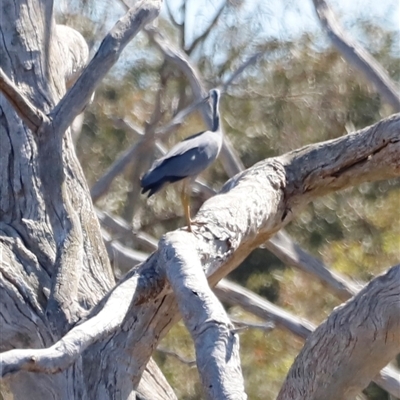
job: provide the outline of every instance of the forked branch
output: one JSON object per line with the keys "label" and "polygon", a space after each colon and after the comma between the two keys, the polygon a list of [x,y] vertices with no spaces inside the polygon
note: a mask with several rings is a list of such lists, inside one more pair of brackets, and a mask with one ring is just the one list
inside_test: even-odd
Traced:
{"label": "forked branch", "polygon": [[57,127],[59,132],[63,133],[70,125],[74,119],[83,109],[89,101],[96,87],[117,60],[125,47],[140,30],[148,23],[158,16],[161,5],[161,0],[143,0],[136,3],[116,24],[103,40],[97,52],[89,64],[84,70],[76,82],[61,100],[52,112],[53,125]]}
{"label": "forked branch", "polygon": [[[174,322],[169,309],[165,309],[169,322],[165,324],[164,314],[153,309],[152,303],[158,310],[163,309],[156,301],[162,300],[164,304],[169,304],[165,295],[171,292],[166,284],[165,272],[177,268],[173,247],[164,245],[169,240],[173,240],[183,259],[197,260],[212,285],[216,283],[243,260],[251,252],[284,226],[308,203],[317,197],[367,181],[392,178],[400,176],[400,115],[394,115],[372,126],[355,133],[327,142],[311,145],[279,157],[262,161],[228,181],[221,192],[204,203],[194,221],[192,234],[180,231],[167,234],[159,246],[158,251],[135,270],[131,271],[91,314],[85,322],[71,330],[65,337],[76,343],[66,363],[60,354],[57,360],[59,368],[65,368],[67,364],[73,362],[88,345],[118,329],[123,323],[136,324],[135,315],[147,309],[151,314],[150,318],[154,328],[143,337],[142,332],[132,333],[131,340],[141,342],[132,349],[132,357],[142,360],[137,372],[139,377],[141,366],[148,361],[143,358],[143,347],[157,345],[161,332]],[[2,355],[3,372],[16,372],[22,368],[32,370],[32,356],[36,355],[34,350],[9,351]],[[66,347],[60,343],[39,354],[44,363],[46,351],[54,355],[54,351]],[[183,289],[191,290],[185,278],[174,282]],[[57,365],[53,356],[52,361],[40,365],[54,371]],[[210,360],[200,359],[198,367],[201,372]],[[110,301],[115,303],[99,317]],[[217,363],[223,371],[231,366]],[[210,351],[216,350],[216,354],[222,354],[213,346]],[[374,377],[367,374],[365,378],[370,380]]]}

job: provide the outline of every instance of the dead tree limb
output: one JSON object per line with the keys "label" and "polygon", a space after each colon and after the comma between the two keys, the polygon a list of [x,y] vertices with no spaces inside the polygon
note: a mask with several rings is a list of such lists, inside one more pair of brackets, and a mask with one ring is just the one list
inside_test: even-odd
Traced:
{"label": "dead tree limb", "polygon": [[305,340],[315,329],[314,325],[305,319],[293,315],[289,312],[261,297],[249,290],[237,284],[226,279],[223,279],[215,286],[214,291],[220,300],[230,305],[238,305],[245,310],[268,322],[272,322],[277,328],[285,330]]}
{"label": "dead tree limb", "polygon": [[53,124],[57,126],[59,131],[64,132],[70,125],[74,119],[83,109],[89,101],[94,91],[97,86],[117,60],[125,47],[140,30],[157,16],[160,10],[161,2],[156,0],[139,1],[135,6],[128,10],[127,14],[121,18],[103,40],[98,50],[93,58],[75,83],[51,113]]}
{"label": "dead tree limb", "polygon": [[[272,321],[278,329],[286,330],[295,335],[305,340],[312,334],[316,327],[304,318],[300,318],[271,303],[263,298],[233,282],[223,279],[216,286],[214,290],[218,297],[223,301],[231,305],[238,305],[249,312],[268,322]],[[374,382],[384,389],[393,396],[398,397],[400,393],[400,378],[397,370],[391,366],[387,366],[380,371],[375,377],[371,378]]]}
{"label": "dead tree limb", "polygon": [[[165,269],[174,263],[174,251],[166,251],[169,239],[174,243],[181,241],[180,248],[184,248],[187,239],[196,250],[190,252],[191,260],[198,258],[212,285],[237,266],[247,255],[290,221],[306,204],[319,196],[367,181],[397,177],[400,173],[400,143],[399,139],[400,115],[395,115],[360,131],[337,139],[296,150],[283,156],[263,161],[234,177],[225,185],[221,193],[207,201],[200,210],[193,223],[193,235],[185,232],[167,234],[156,252],[144,263],[129,273],[83,323],[70,331],[67,337],[80,345],[68,356],[68,363],[76,360],[83,346],[89,349],[89,345],[104,335],[108,337],[106,341],[97,342],[91,350],[102,348],[105,354],[103,362],[109,362],[125,349],[124,343],[129,339],[133,343],[140,341],[140,348],[133,345],[131,352],[133,363],[130,368],[134,384],[138,383],[143,367],[149,360],[152,348],[176,319],[176,303],[166,284]],[[25,362],[21,362],[21,353],[6,352],[2,356],[3,371],[16,372],[21,368],[32,368],[29,363],[35,350],[23,350]],[[118,303],[119,315],[105,313],[104,318],[96,317],[110,301]],[[87,334],[85,326],[96,326],[96,335]],[[58,364],[44,362],[43,367],[53,370]],[[59,358],[58,366],[66,367],[65,359]],[[54,355],[54,350],[60,348],[56,346],[45,356]],[[107,352],[109,345],[114,351]],[[150,322],[153,329],[146,328]],[[108,339],[111,331],[113,340]],[[137,319],[138,312],[142,318]],[[97,324],[91,318],[96,318]],[[122,379],[122,375],[115,380]]]}
{"label": "dead tree limb", "polygon": [[333,311],[324,323],[322,323],[306,341],[305,345],[296,359],[290,370],[277,399],[282,400],[290,399],[297,400],[306,398],[312,400],[323,399],[352,399],[368,385],[370,379],[374,377],[400,350],[400,265],[392,268],[384,274],[374,279],[353,298]]}
{"label": "dead tree limb", "polygon": [[[98,302],[114,286],[114,281],[82,171],[77,161],[67,127],[84,106],[101,78],[117,58],[123,46],[138,30],[132,25],[144,23],[158,14],[161,2],[149,1],[139,3],[112,32],[114,36],[100,47],[101,56],[85,69],[86,79],[78,79],[66,95],[66,89],[80,72],[84,57],[77,47],[77,32],[65,41],[76,49],[59,46],[61,31],[54,21],[52,2],[18,0],[11,2],[6,0],[1,3],[0,45],[1,61],[3,71],[34,107],[48,117],[36,123],[34,132],[27,128],[5,96],[0,96],[1,119],[0,128],[2,139],[0,157],[0,182],[1,202],[0,242],[2,257],[0,268],[2,350],[30,348],[48,348],[73,324]],[[80,360],[56,376],[32,375],[25,372],[19,373],[17,380],[8,379],[3,382],[17,400],[29,392],[30,399],[41,399],[51,393],[67,393],[74,398],[104,398],[104,393],[92,396],[92,391],[98,388],[82,368],[82,360],[92,357],[79,354]],[[62,309],[69,323],[52,329],[52,322],[57,322],[57,305]],[[119,392],[132,393],[134,388],[128,379],[119,386]],[[99,362],[92,362],[91,373],[97,369],[104,371]],[[122,366],[110,362],[107,367],[116,371]]]}
{"label": "dead tree limb", "polygon": [[230,320],[222,306],[208,285],[206,276],[203,271],[200,259],[193,259],[192,254],[196,252],[197,244],[195,239],[191,234],[184,232],[175,232],[159,243],[162,252],[169,253],[164,258],[169,261],[165,264],[165,273],[175,294],[183,320],[191,335],[195,344],[197,365],[204,390],[207,398],[212,399],[246,399],[239,355],[239,339]]}
{"label": "dead tree limb", "polygon": [[367,52],[364,48],[346,33],[337,19],[334,13],[325,0],[313,0],[314,6],[318,17],[322,25],[332,42],[341,53],[348,61],[362,72],[366,76],[368,80],[372,82],[377,90],[388,103],[391,104],[396,112],[400,112],[400,93],[399,88],[396,84],[390,77],[387,72],[371,54]]}

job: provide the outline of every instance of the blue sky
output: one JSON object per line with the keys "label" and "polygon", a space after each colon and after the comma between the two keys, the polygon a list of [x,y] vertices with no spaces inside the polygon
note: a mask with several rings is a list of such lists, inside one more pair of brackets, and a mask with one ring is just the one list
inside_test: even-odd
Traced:
{"label": "blue sky", "polygon": [[[247,24],[258,24],[259,32],[258,39],[263,38],[293,39],[305,32],[315,32],[320,39],[316,45],[324,47],[330,43],[325,32],[323,32],[316,16],[311,0],[228,0],[232,3],[241,4],[235,12],[241,24],[248,15]],[[361,20],[369,20],[390,31],[397,30],[400,34],[400,9],[398,0],[328,0],[328,4],[332,7],[340,22],[352,36],[363,44],[365,44],[357,22]],[[192,40],[204,31],[224,0],[187,0],[187,16],[186,46],[190,45]],[[125,12],[119,0],[98,0],[89,3],[91,18],[98,19],[107,32]],[[139,50],[130,51],[140,38],[136,39],[124,52],[115,69],[125,66],[144,56]],[[79,12],[79,0],[61,0],[56,3],[56,11],[70,13]],[[167,0],[171,7],[173,14],[179,17],[179,10],[183,0]],[[392,51],[400,53],[400,43]],[[164,3],[162,11],[162,16],[167,17]],[[126,0],[132,5],[138,0]],[[96,43],[92,53],[97,47],[100,43]],[[253,42],[258,41],[255,37]]]}
{"label": "blue sky", "polygon": [[[280,38],[294,37],[306,31],[315,31],[321,29],[314,10],[311,0],[267,0],[237,0],[237,2],[244,3],[241,12],[257,9],[262,13],[265,20],[263,27],[266,36],[274,36]],[[353,26],[357,20],[371,20],[389,30],[400,30],[400,22],[399,0],[331,0],[327,2],[333,9],[343,25],[351,32]],[[207,21],[211,20],[214,14],[225,0],[188,0],[187,5],[188,26],[198,29],[188,29],[187,36],[189,43],[191,34],[197,31],[201,33],[201,28],[207,25]],[[174,12],[178,10],[182,0],[169,0]]]}
{"label": "blue sky", "polygon": [[[321,30],[311,0],[228,0],[232,3],[242,4],[238,12],[243,14],[250,13],[256,9],[259,20],[263,20],[262,27],[263,33],[267,36],[272,36],[285,39],[296,36],[306,31],[316,31]],[[352,28],[357,20],[371,20],[389,30],[400,30],[400,2],[396,0],[328,0],[328,4],[333,8],[341,23],[352,33]],[[188,43],[204,29],[225,0],[187,0],[187,35]],[[96,20],[96,16],[105,23],[106,29],[110,29],[114,24],[125,12],[119,0],[97,0],[90,4],[91,14]],[[56,10],[61,13],[79,11],[78,0],[60,0],[55,3]],[[179,10],[182,0],[167,0],[174,14],[179,16]],[[130,4],[134,4],[138,0],[124,0]],[[162,13],[163,17],[167,15],[164,3]],[[353,35],[357,36],[358,32],[355,30]]]}

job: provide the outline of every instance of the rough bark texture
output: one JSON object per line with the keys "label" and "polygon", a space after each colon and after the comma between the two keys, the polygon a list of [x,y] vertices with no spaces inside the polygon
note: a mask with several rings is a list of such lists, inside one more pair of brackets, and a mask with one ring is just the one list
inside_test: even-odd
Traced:
{"label": "rough bark texture", "polygon": [[306,398],[312,400],[324,399],[328,400],[339,399],[347,400],[354,399],[359,392],[368,385],[368,379],[375,376],[381,368],[393,359],[393,355],[400,351],[400,265],[392,268],[385,274],[373,280],[355,297],[343,305],[335,309],[325,322],[318,327],[314,333],[306,341],[305,345],[291,368],[277,400],[301,400]]}
{"label": "rough bark texture", "polygon": [[[87,47],[80,34],[67,27],[57,26],[54,21],[52,1],[2,1],[0,8],[0,53],[1,71],[18,90],[22,96],[21,105],[27,99],[39,117],[54,112],[49,118],[33,118],[33,124],[26,120],[26,106],[17,112],[5,96],[0,95],[0,137],[1,143],[0,166],[0,242],[2,258],[0,271],[1,309],[0,315],[1,335],[0,350],[49,347],[88,310],[98,303],[115,283],[100,233],[98,221],[93,209],[85,179],[75,155],[69,132],[64,132],[90,96],[92,91],[87,84],[87,97],[82,96],[82,87],[78,87],[78,98],[64,96],[68,87],[74,83],[87,61]],[[21,373],[16,377],[8,379],[3,383],[16,399],[52,399],[111,398],[104,395],[97,397],[91,396],[96,384],[91,379],[84,356],[63,372],[56,375]],[[159,6],[150,3],[149,7],[144,6],[139,22],[135,20],[136,33],[146,20],[156,17]],[[103,369],[100,355],[91,368]],[[115,362],[106,367],[114,372],[121,367]],[[115,62],[120,52],[114,50],[114,60],[108,64],[108,68]],[[128,384],[130,392],[134,395],[132,384]],[[96,77],[91,76],[92,88]],[[139,7],[130,13],[138,13]]]}
{"label": "rough bark texture", "polygon": [[[10,102],[1,95],[0,132],[2,150],[0,157],[0,239],[3,258],[0,273],[2,342],[1,376],[7,389],[13,393],[15,399],[133,399],[144,370],[158,342],[179,317],[177,302],[167,281],[168,276],[177,295],[185,320],[200,352],[204,341],[210,349],[210,356],[199,355],[197,362],[204,383],[213,385],[206,393],[209,398],[217,398],[226,389],[226,374],[232,372],[239,377],[236,339],[221,309],[216,309],[215,321],[205,321],[211,332],[198,332],[196,328],[204,315],[201,310],[213,315],[213,300],[203,279],[197,281],[199,295],[193,303],[194,315],[186,311],[193,305],[184,303],[194,280],[185,278],[192,272],[177,263],[178,248],[180,261],[195,259],[213,285],[238,265],[247,255],[290,221],[305,205],[316,197],[366,181],[400,176],[400,116],[396,115],[362,131],[331,141],[306,147],[283,156],[261,162],[231,179],[219,194],[205,203],[195,218],[192,234],[182,230],[165,235],[156,252],[136,268],[131,270],[115,287],[99,227],[81,169],[76,159],[68,127],[88,102],[94,89],[118,57],[124,47],[143,26],[158,14],[161,2],[148,0],[129,10],[106,37],[95,56],[66,94],[66,89],[82,64],[80,45],[65,69],[58,66],[65,53],[54,38],[61,34],[52,20],[52,2],[36,0],[8,0],[1,3],[0,46],[1,68],[24,97],[20,98],[21,107],[17,114]],[[229,389],[229,396],[243,397],[242,382],[236,381]],[[373,370],[363,370],[363,377],[356,375],[357,383],[371,380]],[[173,398],[164,384],[158,381],[163,392],[157,391],[160,398]],[[12,86],[0,78],[2,92],[12,96]],[[207,363],[211,363],[215,374],[209,377]],[[38,118],[29,119],[27,113],[31,108]],[[380,362],[390,356],[388,350]],[[27,107],[27,98],[33,107]]]}
{"label": "rough bark texture", "polygon": [[[315,197],[365,181],[400,176],[400,143],[399,139],[400,115],[396,115],[356,133],[327,142],[309,146],[280,157],[263,161],[229,181],[218,196],[213,197],[202,206],[193,223],[193,234],[180,237],[194,237],[196,252],[189,246],[188,257],[198,257],[212,285],[239,264],[247,255],[290,221],[293,216]],[[91,349],[86,358],[92,363],[99,363],[98,354],[102,353],[101,362],[111,366],[115,359],[126,360],[125,368],[113,377],[106,389],[101,383],[95,390],[96,398],[100,398],[104,390],[116,388],[131,378],[134,385],[138,384],[142,371],[158,341],[177,319],[177,304],[166,283],[165,270],[173,268],[174,258],[165,249],[172,233],[166,235],[157,252],[136,269],[129,272],[126,276],[89,315],[86,321],[70,331],[68,335],[82,351]],[[22,369],[33,369],[29,362],[35,351],[31,350],[17,354],[10,352],[3,355],[3,364],[11,367],[11,372]],[[105,375],[94,369],[89,377],[100,383]],[[112,303],[118,304],[118,314],[113,308]],[[45,372],[49,365],[41,365]],[[63,364],[62,357],[55,362]],[[131,357],[126,359],[127,352]]]}
{"label": "rough bark texture", "polygon": [[[218,297],[223,301],[232,305],[239,305],[245,310],[269,322],[272,321],[277,328],[286,330],[300,338],[305,339],[310,336],[315,328],[315,326],[305,319],[299,318],[293,315],[254,293],[234,283],[224,279],[220,281],[214,290]],[[376,375],[372,380],[396,398],[400,398],[400,379],[398,369],[392,366],[387,366]],[[326,349],[327,354],[330,349]]]}
{"label": "rough bark texture", "polygon": [[244,383],[241,370],[239,354],[239,338],[221,304],[213,293],[207,282],[200,260],[193,259],[191,254],[196,251],[196,241],[184,232],[175,232],[173,235],[169,235],[168,240],[163,243],[165,251],[169,253],[170,262],[165,271],[179,304],[180,311],[184,321],[195,343],[197,365],[207,399],[225,399],[238,400],[247,398],[244,391]]}

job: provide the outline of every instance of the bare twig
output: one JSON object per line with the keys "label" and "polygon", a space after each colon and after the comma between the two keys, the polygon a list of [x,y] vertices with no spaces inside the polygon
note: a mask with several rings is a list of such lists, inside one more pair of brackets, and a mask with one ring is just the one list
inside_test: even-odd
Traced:
{"label": "bare twig", "polygon": [[102,237],[105,244],[110,261],[114,265],[114,269],[119,270],[118,274],[124,274],[128,271],[148,258],[148,254],[125,246],[118,241],[113,239],[108,233],[103,230],[102,233]]}
{"label": "bare twig", "polygon": [[128,179],[130,183],[130,187],[127,193],[126,199],[122,213],[123,218],[128,221],[132,220],[140,195],[140,177],[144,169],[149,166],[153,158],[154,138],[156,127],[163,115],[162,110],[162,99],[164,88],[162,82],[156,95],[156,98],[153,112],[149,123],[145,123],[145,128],[143,141],[150,144],[153,148],[146,151],[138,151],[130,164],[130,170],[128,175]]}
{"label": "bare twig", "polygon": [[157,241],[149,235],[143,232],[138,232],[134,231],[132,225],[128,223],[120,217],[96,209],[96,214],[102,226],[116,236],[117,238],[122,237],[126,240],[131,240],[135,243],[144,247],[149,251],[153,251],[157,249]]}
{"label": "bare twig", "polygon": [[236,318],[230,317],[231,322],[235,325],[235,328],[236,332],[240,332],[240,331],[249,329],[249,328],[253,329],[257,329],[262,331],[266,333],[272,331],[275,327],[275,325],[271,322],[259,323],[248,321],[241,320]]}
{"label": "bare twig", "polygon": [[40,128],[43,122],[48,120],[47,116],[43,112],[37,108],[23,95],[12,81],[7,77],[2,68],[0,68],[0,90],[4,95],[6,99],[10,102],[19,116],[22,120],[26,124],[28,128],[35,132]]}
{"label": "bare twig", "polygon": [[182,363],[188,365],[189,367],[193,367],[196,366],[196,360],[191,360],[184,357],[178,354],[177,352],[173,351],[161,346],[158,346],[157,348],[157,352],[158,351],[169,356],[171,356],[177,359],[178,360]]}
{"label": "bare twig", "polygon": [[238,76],[243,73],[244,70],[248,67],[256,63],[261,56],[265,53],[265,51],[261,51],[250,57],[250,58],[237,68],[237,70],[226,80],[222,86],[221,90],[222,90],[224,93],[227,89]]}
{"label": "bare twig", "polygon": [[380,94],[393,106],[396,111],[400,111],[400,92],[398,87],[390,77],[387,72],[372,55],[367,52],[364,48],[346,33],[336,18],[334,13],[325,0],[313,0],[317,15],[323,27],[334,44],[337,48],[350,63],[354,65],[373,83]]}
{"label": "bare twig", "polygon": [[118,129],[126,130],[133,134],[138,138],[142,138],[144,136],[144,132],[143,132],[141,127],[140,127],[130,120],[126,120],[128,119],[114,117],[113,115],[109,115],[109,117],[113,123],[114,127]]}
{"label": "bare twig", "polygon": [[202,107],[207,101],[207,96],[194,101],[192,104],[191,104],[182,110],[177,113],[171,121],[162,127],[157,129],[155,135],[159,138],[163,137],[164,140],[168,138],[168,136],[164,138],[164,135],[167,135],[175,130],[184,123],[185,119],[192,113]]}
{"label": "bare twig", "polygon": [[205,31],[195,39],[191,45],[187,50],[186,48],[186,53],[190,55],[200,42],[204,41],[207,37],[211,31],[216,25],[226,6],[228,2],[223,2],[220,8],[216,13],[213,19]]}
{"label": "bare twig", "polygon": [[117,176],[124,172],[124,171],[132,161],[135,155],[142,151],[151,151],[154,139],[150,138],[142,139],[135,143],[129,148],[115,161],[98,181],[92,186],[91,191],[91,197],[94,202],[98,200],[101,196],[105,194],[113,181]]}
{"label": "bare twig", "polygon": [[295,316],[265,299],[233,282],[223,279],[215,286],[214,290],[220,300],[231,305],[239,305],[245,310],[268,322],[272,322],[279,328],[284,329],[304,339],[315,329],[315,326],[306,320]]}

